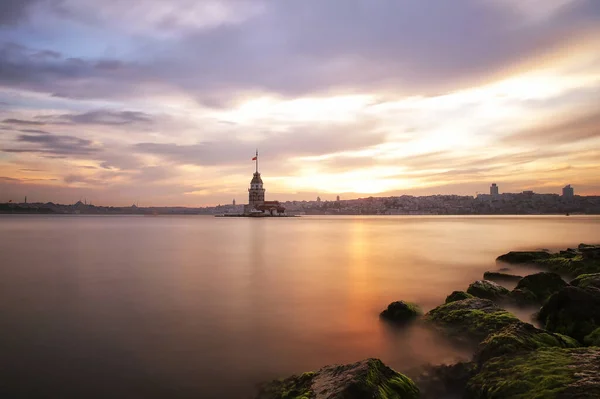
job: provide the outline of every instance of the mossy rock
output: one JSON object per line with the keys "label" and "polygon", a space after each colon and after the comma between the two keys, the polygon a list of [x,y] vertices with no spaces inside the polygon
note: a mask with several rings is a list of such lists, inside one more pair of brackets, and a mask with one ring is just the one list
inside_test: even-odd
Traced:
{"label": "mossy rock", "polygon": [[476,298],[471,298],[463,300],[451,302],[437,307],[433,309],[425,315],[425,320],[442,329],[452,338],[459,341],[472,342],[480,343],[484,339],[491,333],[498,331],[511,324],[519,321],[514,315],[501,308],[491,301],[486,299]]}
{"label": "mossy rock", "polygon": [[529,306],[538,303],[537,296],[532,292],[525,288],[518,288],[520,289],[515,289],[509,293],[509,297],[512,302],[520,306]]}
{"label": "mossy rock", "polygon": [[577,348],[573,349],[551,348],[544,348],[531,352],[522,352],[515,355],[509,354],[491,359],[484,363],[478,374],[469,380],[464,397],[470,399],[529,399],[533,398],[542,399],[559,398],[563,399],[572,398],[582,399],[600,398],[600,348]]}
{"label": "mossy rock", "polygon": [[478,365],[474,362],[457,362],[459,363],[448,365],[426,365],[421,367],[418,374],[414,379],[421,392],[421,399],[457,398],[462,396],[468,381],[475,375],[478,370]]}
{"label": "mossy rock", "polygon": [[512,251],[500,256],[496,259],[498,261],[515,264],[531,263],[535,263],[540,261],[551,257],[551,253],[544,251]]}
{"label": "mossy rock", "polygon": [[523,278],[522,276],[516,275],[500,272],[496,272],[486,271],[483,276],[484,280],[494,281],[494,282],[498,281],[505,282],[517,282]]}
{"label": "mossy rock", "polygon": [[593,273],[591,274],[587,274],[579,275],[577,278],[570,282],[570,285],[576,286],[581,288],[590,287],[588,286],[594,287],[600,289],[600,273]]}
{"label": "mossy rock", "polygon": [[448,295],[445,301],[446,304],[457,301],[461,300],[466,299],[474,298],[474,296],[470,294],[463,291],[454,291],[449,295]]}
{"label": "mossy rock", "polygon": [[466,292],[476,297],[495,301],[505,299],[509,293],[509,290],[492,281],[484,280],[479,280],[472,283],[468,288]]}
{"label": "mossy rock", "polygon": [[547,330],[571,336],[581,342],[584,342],[584,338],[590,334],[600,326],[600,290],[593,287],[580,288],[578,287],[568,286],[560,291],[552,295],[542,307],[538,315],[540,321]]}
{"label": "mossy rock", "polygon": [[515,288],[515,290],[521,290],[533,294],[534,301],[540,304],[544,302],[554,293],[559,291],[563,288],[568,285],[558,274],[550,272],[541,272],[526,276],[522,279],[519,282]]}
{"label": "mossy rock", "polygon": [[584,341],[585,345],[592,346],[599,346],[600,348],[600,327],[599,327],[586,336],[584,337]]}
{"label": "mossy rock", "polygon": [[381,317],[389,321],[396,323],[405,323],[410,321],[423,314],[418,305],[408,302],[401,301],[397,301],[389,304],[387,308],[379,314]]}
{"label": "mossy rock", "polygon": [[495,357],[522,352],[532,351],[538,349],[546,347],[573,348],[580,346],[579,342],[572,338],[564,335],[552,333],[544,330],[539,329],[528,323],[518,322],[510,325],[497,332],[491,334],[482,342],[476,355],[476,359],[481,363]]}
{"label": "mossy rock", "polygon": [[327,366],[316,372],[305,373],[299,376],[294,376],[281,380],[276,380],[261,387],[256,399],[372,399],[419,399],[419,390],[412,380],[388,367],[378,359],[367,359],[353,364]]}

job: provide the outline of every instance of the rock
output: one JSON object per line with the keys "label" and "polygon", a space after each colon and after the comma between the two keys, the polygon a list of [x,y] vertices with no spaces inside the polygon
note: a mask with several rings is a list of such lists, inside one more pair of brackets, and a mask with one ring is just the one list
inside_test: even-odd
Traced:
{"label": "rock", "polygon": [[544,259],[547,259],[551,257],[551,254],[545,251],[512,251],[508,253],[500,256],[496,259],[498,261],[516,264],[525,263],[534,263]]}
{"label": "rock", "polygon": [[391,369],[377,359],[367,359],[353,364],[327,366],[316,372],[310,372],[297,376],[292,376],[283,380],[276,380],[266,384],[261,387],[256,399],[365,399],[377,398],[382,399],[394,398],[401,399],[419,399],[419,390],[411,379]]}
{"label": "rock", "polygon": [[514,354],[520,352],[532,351],[541,348],[548,347],[571,348],[579,347],[581,345],[574,339],[564,335],[552,333],[544,330],[539,329],[528,323],[518,322],[509,325],[497,332],[491,334],[481,343],[478,351],[475,357],[480,364],[492,358],[509,354]]}
{"label": "rock", "polygon": [[591,333],[584,337],[584,344],[590,346],[600,346],[600,328],[597,328]]}
{"label": "rock", "polygon": [[478,374],[469,380],[464,397],[471,399],[528,398],[541,398],[582,399],[600,398],[600,348],[591,347],[570,349],[544,348],[531,352],[523,352],[516,354],[509,354],[491,359],[484,363]]}
{"label": "rock", "polygon": [[515,316],[498,306],[490,300],[478,298],[472,298],[451,302],[437,307],[433,309],[424,316],[426,320],[439,328],[443,329],[450,337],[458,341],[479,343],[491,333],[498,331],[508,325],[519,321]]}
{"label": "rock", "polygon": [[463,291],[453,291],[451,294],[446,297],[445,303],[448,304],[448,303],[457,301],[465,299],[474,298],[474,296],[470,294]]}
{"label": "rock", "polygon": [[421,399],[435,399],[451,397],[461,397],[468,381],[477,372],[477,365],[472,362],[461,362],[451,365],[423,366],[421,373],[413,380],[420,389]]}
{"label": "rock", "polygon": [[484,280],[494,281],[517,282],[523,278],[522,276],[515,275],[499,272],[494,272],[486,271],[483,276]]}
{"label": "rock", "polygon": [[499,300],[505,298],[509,293],[510,291],[494,282],[486,280],[479,280],[472,283],[468,288],[466,292],[476,297],[492,300]]}
{"label": "rock", "polygon": [[600,273],[594,273],[592,274],[584,274],[577,277],[577,278],[570,282],[570,285],[576,286],[582,288],[590,286],[600,289]]}
{"label": "rock", "polygon": [[[520,280],[515,289],[527,292],[526,296],[530,296],[529,293],[533,294],[535,298],[534,302],[541,303],[545,302],[549,296],[567,286],[568,284],[557,274],[549,272],[542,272],[530,275],[529,275]],[[520,292],[517,296],[523,299]]]}
{"label": "rock", "polygon": [[600,326],[600,289],[592,287],[580,288],[579,287],[567,286],[558,292],[552,295],[542,307],[538,315],[538,318],[545,328],[550,331],[568,335],[576,339],[580,342],[584,342],[584,338]]}
{"label": "rock", "polygon": [[564,275],[577,276],[581,274],[592,273],[600,273],[600,246],[592,245],[580,244],[577,250],[571,249],[557,253],[551,253],[543,251],[513,251],[498,257],[497,261],[512,263],[520,263],[533,264],[537,266],[545,268],[549,271]]}
{"label": "rock", "polygon": [[509,293],[509,297],[514,303],[520,306],[527,306],[538,303],[536,295],[532,292],[525,288],[523,289],[515,289]]}
{"label": "rock", "polygon": [[380,316],[385,319],[397,323],[405,323],[414,319],[420,315],[422,315],[422,312],[418,305],[408,302],[400,301],[396,301],[388,305],[387,309],[381,312]]}

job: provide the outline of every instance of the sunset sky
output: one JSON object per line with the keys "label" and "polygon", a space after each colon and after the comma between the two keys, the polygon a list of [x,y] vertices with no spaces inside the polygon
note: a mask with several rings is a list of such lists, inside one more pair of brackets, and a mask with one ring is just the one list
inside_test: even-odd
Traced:
{"label": "sunset sky", "polygon": [[0,5],[0,203],[10,200],[73,203],[83,197],[102,205],[173,205],[198,206],[247,201],[247,189],[254,167],[251,159],[258,146],[267,199],[291,200],[349,198],[392,195],[467,194],[486,193],[491,182],[498,182],[501,192],[529,190],[557,194],[563,185],[572,184],[578,194],[600,195],[600,1],[596,0],[221,0],[1,0]]}

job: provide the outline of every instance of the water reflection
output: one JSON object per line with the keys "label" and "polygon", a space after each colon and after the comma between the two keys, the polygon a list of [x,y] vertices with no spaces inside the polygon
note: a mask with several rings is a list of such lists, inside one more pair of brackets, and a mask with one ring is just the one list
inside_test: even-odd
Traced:
{"label": "water reflection", "polygon": [[[63,397],[113,397],[178,398],[245,397],[257,381],[318,368],[326,364],[349,362],[376,356],[402,372],[424,363],[442,363],[469,355],[468,350],[451,346],[443,337],[417,323],[401,330],[379,321],[378,314],[390,302],[401,299],[419,303],[425,311],[443,302],[451,290],[464,289],[487,270],[496,270],[495,257],[509,250],[545,247],[556,249],[600,240],[599,217],[478,218],[440,217],[308,217],[293,219],[263,220],[199,217],[76,217],[0,216],[0,324],[0,349],[3,355],[0,371],[0,394],[4,397],[46,397],[49,391]],[[513,273],[524,274],[528,271],[514,268]],[[530,310],[518,310],[524,319]]]}

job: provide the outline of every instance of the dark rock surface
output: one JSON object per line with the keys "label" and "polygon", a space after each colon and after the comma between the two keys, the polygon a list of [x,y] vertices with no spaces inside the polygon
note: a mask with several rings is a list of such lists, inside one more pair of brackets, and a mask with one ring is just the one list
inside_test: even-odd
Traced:
{"label": "dark rock surface", "polygon": [[425,366],[420,373],[414,380],[421,392],[420,399],[461,398],[465,389],[467,382],[474,376],[477,371],[477,365],[472,362],[460,362],[452,365]]}
{"label": "dark rock surface", "polygon": [[523,278],[522,276],[509,274],[507,273],[486,271],[483,276],[484,280],[494,281],[509,282],[517,282]]}
{"label": "dark rock surface", "polygon": [[600,326],[600,289],[592,287],[580,288],[578,287],[568,286],[551,296],[541,309],[538,315],[540,321],[547,330],[571,336],[581,342],[584,342],[584,338]]}
{"label": "dark rock surface", "polygon": [[485,299],[494,300],[500,300],[505,298],[509,294],[509,290],[492,281],[484,280],[478,280],[471,284],[468,288],[466,292],[476,297]]}
{"label": "dark rock surface", "polygon": [[569,249],[555,253],[551,253],[544,251],[513,251],[498,257],[497,261],[516,264],[530,264],[545,268],[550,271],[564,275],[569,275],[575,277],[581,274],[592,273],[600,273],[600,245],[596,245],[580,244],[577,249]]}
{"label": "dark rock surface", "polygon": [[405,323],[410,321],[423,314],[418,305],[408,302],[400,301],[396,301],[388,305],[387,309],[381,312],[380,316],[385,319],[397,323]]}
{"label": "dark rock surface", "polygon": [[587,274],[579,275],[577,278],[570,282],[570,285],[576,286],[582,288],[590,286],[600,289],[600,273],[594,273],[592,274]]}
{"label": "dark rock surface", "polygon": [[497,258],[497,261],[516,264],[529,263],[533,263],[550,258],[551,254],[545,251],[512,251]]}
{"label": "dark rock surface", "polygon": [[[521,292],[527,292],[526,296],[534,295],[530,298],[541,305],[544,302],[552,295],[568,285],[558,274],[549,272],[541,272],[535,274],[529,275],[520,280],[515,289]],[[520,292],[517,298],[524,299]]]}
{"label": "dark rock surface", "polygon": [[282,380],[276,380],[263,385],[255,398],[260,399],[392,399],[419,399],[419,390],[411,379],[391,369],[377,359],[367,359],[351,364],[326,366],[316,372],[310,372],[297,376],[292,376]]}

